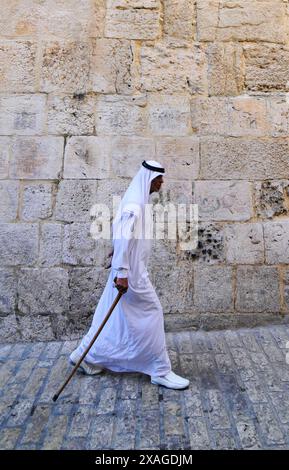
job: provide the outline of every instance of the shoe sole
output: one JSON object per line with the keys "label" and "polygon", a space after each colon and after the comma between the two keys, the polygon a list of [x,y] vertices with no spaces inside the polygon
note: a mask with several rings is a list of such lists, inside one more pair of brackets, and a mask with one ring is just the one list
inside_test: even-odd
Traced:
{"label": "shoe sole", "polygon": [[[92,375],[97,375],[102,372],[103,369],[101,369],[101,370],[97,372],[97,371],[93,374],[88,374],[85,370],[81,364],[78,367],[78,371],[84,374],[85,375],[94,376]],[[70,359],[69,358],[69,363],[73,366],[77,365],[75,364],[77,363],[75,363]]]}
{"label": "shoe sole", "polygon": [[151,383],[157,385],[167,388],[179,390],[183,390],[189,387],[190,384],[189,384],[185,386],[170,386],[162,384],[159,383],[152,380]]}

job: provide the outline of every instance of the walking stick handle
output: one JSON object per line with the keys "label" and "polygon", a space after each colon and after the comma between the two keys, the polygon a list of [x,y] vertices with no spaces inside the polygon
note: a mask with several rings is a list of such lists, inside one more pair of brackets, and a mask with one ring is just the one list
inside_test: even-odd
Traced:
{"label": "walking stick handle", "polygon": [[67,379],[57,393],[53,396],[52,400],[55,402],[56,401],[63,390],[69,382],[79,366],[82,361],[92,346],[99,335],[110,316],[115,307],[123,294],[123,292],[118,292],[118,293],[115,299],[108,312],[100,326],[97,332],[94,336],[89,345],[82,355],[78,362],[77,363],[74,367],[71,373]]}

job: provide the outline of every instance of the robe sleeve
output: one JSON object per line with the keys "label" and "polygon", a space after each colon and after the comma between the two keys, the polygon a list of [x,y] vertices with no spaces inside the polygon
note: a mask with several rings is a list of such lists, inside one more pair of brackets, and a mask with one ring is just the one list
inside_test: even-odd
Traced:
{"label": "robe sleeve", "polygon": [[120,223],[121,225],[121,237],[114,239],[114,253],[113,257],[112,264],[117,271],[117,277],[122,278],[127,278],[130,267],[130,252],[133,241],[133,232],[136,220],[136,215],[132,213],[128,212],[123,212]]}

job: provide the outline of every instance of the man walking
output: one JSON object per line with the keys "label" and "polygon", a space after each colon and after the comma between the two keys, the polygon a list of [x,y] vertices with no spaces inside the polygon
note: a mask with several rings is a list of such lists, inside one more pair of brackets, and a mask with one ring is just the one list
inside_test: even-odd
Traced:
{"label": "man walking", "polygon": [[146,236],[148,225],[152,222],[146,218],[150,212],[146,210],[150,193],[159,191],[163,182],[164,169],[157,161],[143,161],[141,167],[131,182],[122,199],[113,223],[113,239],[114,249],[111,264],[111,271],[104,290],[96,309],[90,329],[84,337],[76,350],[71,353],[70,362],[75,365],[90,342],[103,320],[106,313],[115,299],[115,288],[124,293],[98,338],[89,351],[79,367],[85,374],[94,375],[100,373],[104,368],[118,372],[141,372],[151,377],[151,383],[175,389],[183,389],[189,386],[189,380],[176,375],[172,370],[166,347],[163,313],[162,307],[148,275],[147,267],[151,246],[151,239]]}

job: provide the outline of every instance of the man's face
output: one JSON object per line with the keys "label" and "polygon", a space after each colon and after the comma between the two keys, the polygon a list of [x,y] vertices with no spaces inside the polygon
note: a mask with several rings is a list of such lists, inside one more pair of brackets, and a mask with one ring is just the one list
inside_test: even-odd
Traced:
{"label": "man's face", "polygon": [[161,186],[162,185],[164,181],[163,182],[163,177],[164,176],[160,175],[156,177],[151,181],[150,193],[154,192],[158,192],[160,190]]}

